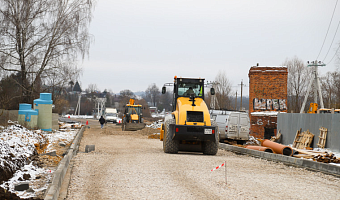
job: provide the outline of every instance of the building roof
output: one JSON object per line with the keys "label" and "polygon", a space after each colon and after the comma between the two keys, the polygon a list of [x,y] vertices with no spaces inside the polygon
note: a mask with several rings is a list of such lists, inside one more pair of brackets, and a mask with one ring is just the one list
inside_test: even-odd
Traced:
{"label": "building roof", "polygon": [[82,92],[81,88],[78,82],[79,81],[77,81],[74,86],[73,89],[73,91],[78,92]]}

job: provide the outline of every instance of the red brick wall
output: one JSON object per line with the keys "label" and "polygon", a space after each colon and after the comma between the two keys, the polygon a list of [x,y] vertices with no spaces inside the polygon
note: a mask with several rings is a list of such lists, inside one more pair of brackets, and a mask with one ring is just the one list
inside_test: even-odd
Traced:
{"label": "red brick wall", "polygon": [[[276,116],[252,116],[251,113],[254,112],[261,112],[274,111],[287,112],[287,82],[288,72],[286,67],[259,67],[255,66],[250,68],[248,76],[249,76],[249,109],[251,124],[251,135],[258,138],[263,138],[265,128],[272,128],[275,126],[276,130]],[[270,121],[270,124],[266,123],[258,123],[261,122],[266,122]]]}
{"label": "red brick wall", "polygon": [[274,135],[276,135],[277,121],[277,116],[251,116],[250,121],[251,119],[251,135],[257,138],[264,138],[265,129],[267,128],[270,129],[274,129]]}
{"label": "red brick wall", "polygon": [[[280,100],[281,99],[287,101],[287,80],[288,72],[286,67],[251,67],[248,74],[249,78],[249,112],[260,111],[287,111],[283,108],[265,109],[258,109],[254,108],[254,104],[253,104],[255,97],[259,100],[266,99],[266,100],[271,99],[276,99]],[[287,102],[284,103],[287,105]],[[269,107],[271,106],[266,106]]]}

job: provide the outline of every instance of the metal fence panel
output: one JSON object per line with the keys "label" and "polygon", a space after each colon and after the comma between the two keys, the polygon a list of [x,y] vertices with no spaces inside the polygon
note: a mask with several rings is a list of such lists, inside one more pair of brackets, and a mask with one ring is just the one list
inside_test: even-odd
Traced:
{"label": "metal fence panel", "polygon": [[320,127],[324,127],[328,129],[327,137],[326,141],[326,145],[325,147],[330,149],[334,151],[340,152],[340,114],[312,114],[302,113],[304,114],[296,113],[279,113],[277,121],[277,130],[280,130],[282,134],[282,143],[286,145],[293,144],[297,132],[301,127],[301,131],[309,130],[310,132],[314,134],[314,139],[311,147],[316,148],[319,140],[320,131],[319,130]]}

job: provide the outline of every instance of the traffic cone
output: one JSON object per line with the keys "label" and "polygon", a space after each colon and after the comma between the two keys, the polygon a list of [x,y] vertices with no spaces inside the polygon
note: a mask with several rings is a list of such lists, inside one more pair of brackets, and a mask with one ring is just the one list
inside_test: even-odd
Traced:
{"label": "traffic cone", "polygon": [[88,125],[88,121],[86,121],[86,125]]}

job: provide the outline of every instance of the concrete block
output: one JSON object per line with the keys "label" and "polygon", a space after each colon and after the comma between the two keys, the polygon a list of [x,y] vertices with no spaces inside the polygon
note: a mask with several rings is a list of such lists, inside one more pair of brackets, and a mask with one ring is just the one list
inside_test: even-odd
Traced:
{"label": "concrete block", "polygon": [[57,156],[56,151],[53,151],[48,153],[42,154],[44,155]]}
{"label": "concrete block", "polygon": [[59,146],[65,147],[67,145],[63,142],[59,142]]}
{"label": "concrete block", "polygon": [[23,182],[19,183],[14,186],[14,190],[19,191],[24,191],[28,189],[29,189],[29,183],[27,182]]}
{"label": "concrete block", "polygon": [[85,152],[88,153],[92,151],[95,151],[95,145],[86,145],[85,148]]}

